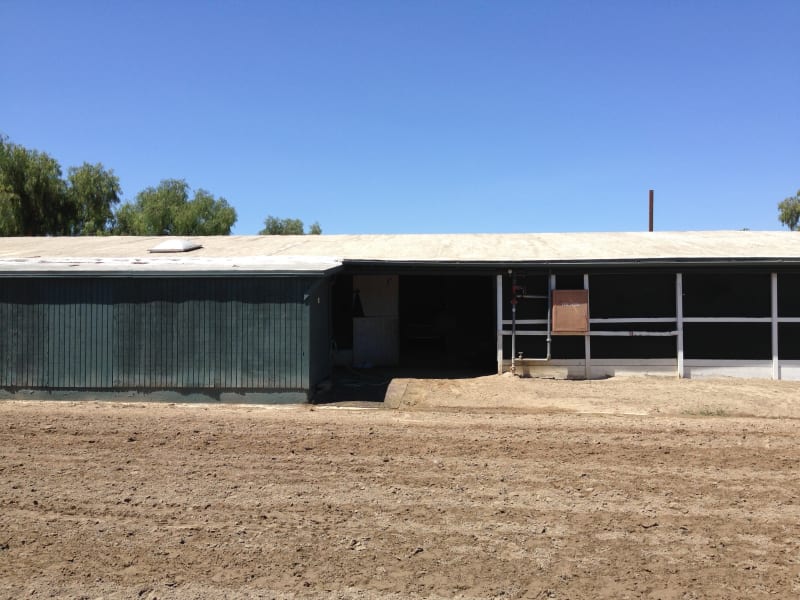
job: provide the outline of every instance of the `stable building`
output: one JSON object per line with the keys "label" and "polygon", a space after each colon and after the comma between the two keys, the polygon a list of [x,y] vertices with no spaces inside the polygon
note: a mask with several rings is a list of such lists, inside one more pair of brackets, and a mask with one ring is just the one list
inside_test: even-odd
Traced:
{"label": "stable building", "polygon": [[49,397],[124,396],[245,401],[305,401],[337,366],[402,368],[406,372],[514,372],[521,375],[586,378],[643,373],[679,377],[727,376],[800,379],[800,237],[797,233],[740,231],[543,234],[247,236],[175,238],[149,237],[0,238],[0,387],[8,398],[22,393]]}

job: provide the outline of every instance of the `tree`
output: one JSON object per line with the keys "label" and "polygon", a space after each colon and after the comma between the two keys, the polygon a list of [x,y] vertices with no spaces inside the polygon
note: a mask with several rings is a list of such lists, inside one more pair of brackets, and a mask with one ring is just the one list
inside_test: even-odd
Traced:
{"label": "tree", "polygon": [[118,202],[121,191],[118,179],[111,170],[106,170],[101,164],[91,165],[87,163],[69,169],[67,181],[63,179],[60,164],[49,155],[11,143],[5,136],[0,136],[0,235],[10,236],[29,235],[93,235],[108,232],[113,219],[112,206]]}
{"label": "tree", "polygon": [[[268,216],[265,220],[265,228],[258,233],[261,235],[304,235],[304,225],[301,219],[283,219],[272,216]],[[308,233],[312,235],[318,235],[322,233],[322,229],[318,222],[314,222],[311,226]]]}
{"label": "tree", "polygon": [[795,232],[798,228],[798,224],[800,221],[800,191],[799,189],[796,195],[785,199],[778,204],[779,212],[779,221],[790,229]]}
{"label": "tree", "polygon": [[0,235],[7,236],[38,235],[59,235],[68,234],[75,218],[75,211],[66,193],[66,185],[62,178],[61,168],[57,161],[45,153],[31,150],[10,142],[5,136],[0,136]]}
{"label": "tree", "polygon": [[231,230],[237,219],[236,210],[223,198],[215,199],[213,195],[199,188],[190,201],[189,196],[190,189],[185,180],[168,179],[161,181],[158,187],[149,187],[138,194],[134,203],[128,203],[121,206],[116,214],[115,233],[125,235],[229,235]]}
{"label": "tree", "polygon": [[75,213],[71,234],[76,235],[97,235],[109,233],[114,222],[113,206],[120,202],[121,189],[118,178],[114,175],[113,170],[106,170],[101,163],[93,165],[85,163],[79,167],[71,167],[68,172],[68,184],[67,193]]}
{"label": "tree", "polygon": [[67,179],[63,179],[60,164],[49,155],[10,142],[6,136],[0,134],[0,236],[42,235],[94,235],[110,233],[137,235],[227,235],[236,221],[236,212],[224,198],[218,198],[199,188],[189,200],[190,188],[184,180],[166,179],[155,188],[148,188],[140,193],[133,204],[124,204],[114,214],[114,207],[119,204],[122,191],[117,176],[101,164],[84,164],[69,169]]}
{"label": "tree", "polygon": [[213,195],[202,189],[198,189],[195,193],[193,200],[186,204],[178,213],[177,228],[181,231],[181,235],[229,235],[231,230],[237,219],[236,211],[227,202],[224,198],[215,199]]}

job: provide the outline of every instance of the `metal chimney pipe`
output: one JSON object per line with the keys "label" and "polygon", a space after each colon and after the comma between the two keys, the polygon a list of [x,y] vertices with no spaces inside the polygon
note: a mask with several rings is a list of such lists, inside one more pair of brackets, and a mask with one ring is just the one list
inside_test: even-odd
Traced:
{"label": "metal chimney pipe", "polygon": [[649,232],[653,232],[654,228],[654,190],[650,189],[649,192]]}

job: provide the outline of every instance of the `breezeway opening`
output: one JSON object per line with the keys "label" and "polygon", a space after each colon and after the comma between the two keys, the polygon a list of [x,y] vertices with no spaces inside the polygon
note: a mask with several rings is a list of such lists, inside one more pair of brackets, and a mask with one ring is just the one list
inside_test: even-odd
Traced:
{"label": "breezeway opening", "polygon": [[414,377],[444,375],[451,376],[456,373],[486,374],[496,372],[496,317],[494,277],[490,275],[409,274],[354,274],[344,273],[337,276],[332,286],[331,315],[335,366],[359,369],[390,369]]}

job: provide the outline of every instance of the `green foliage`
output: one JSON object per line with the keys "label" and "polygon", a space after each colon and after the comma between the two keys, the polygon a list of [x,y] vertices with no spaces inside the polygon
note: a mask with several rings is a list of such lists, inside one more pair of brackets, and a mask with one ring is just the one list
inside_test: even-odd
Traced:
{"label": "green foliage", "polygon": [[138,194],[135,202],[122,205],[117,212],[115,233],[125,235],[229,235],[231,230],[237,219],[236,212],[224,198],[215,199],[213,195],[202,189],[197,190],[190,201],[189,196],[190,189],[185,180],[169,179],[161,181],[158,187],[149,187]]}
{"label": "green foliage", "polygon": [[[268,216],[265,220],[265,228],[258,233],[261,235],[304,235],[304,225],[301,219],[283,219],[272,216]],[[308,233],[312,235],[318,235],[322,233],[322,229],[318,222],[312,224]]]}
{"label": "green foliage", "polygon": [[794,197],[788,197],[778,204],[780,222],[791,230],[794,231],[798,230],[798,224],[800,221],[800,189]]}
{"label": "green foliage", "polygon": [[79,167],[71,167],[68,172],[68,183],[67,194],[75,213],[71,231],[72,235],[99,235],[109,233],[114,223],[114,216],[112,207],[120,202],[121,189],[118,178],[114,175],[113,170],[106,170],[101,163],[93,165],[85,163]]}
{"label": "green foliage", "polygon": [[258,233],[261,235],[304,235],[302,220],[296,219],[282,219],[272,216],[268,216],[265,220],[265,228]]}
{"label": "green foliage", "polygon": [[75,210],[66,193],[66,185],[61,176],[61,168],[57,161],[45,153],[27,149],[19,145],[9,142],[7,138],[0,136],[0,235],[7,236],[36,235],[59,235],[68,234],[75,218]]}
{"label": "green foliage", "polygon": [[213,195],[202,189],[198,189],[195,193],[193,200],[186,205],[183,210],[179,212],[178,228],[182,231],[181,235],[229,235],[233,226],[238,219],[234,208],[230,206],[224,198],[215,199]]}
{"label": "green foliage", "polygon": [[36,235],[94,235],[109,232],[113,219],[112,206],[118,202],[121,191],[118,178],[101,164],[91,165],[87,163],[69,169],[67,180],[63,179],[60,164],[49,155],[9,142],[7,138],[0,136],[0,235],[7,236]]}
{"label": "green foliage", "polygon": [[[118,206],[122,192],[118,177],[100,163],[69,168],[66,180],[62,177],[61,165],[49,155],[10,142],[7,137],[0,134],[0,236],[65,235],[100,235],[112,233],[126,235],[229,235],[237,219],[236,211],[223,197],[217,198],[207,191],[198,188],[190,200],[190,188],[184,179],[165,179],[156,187],[149,187],[138,194],[134,202]],[[300,219],[280,219],[269,215],[261,235],[304,235],[304,225]],[[314,235],[323,233],[319,223],[314,222],[307,233]]]}

